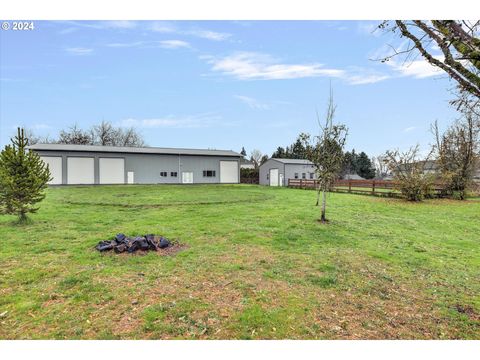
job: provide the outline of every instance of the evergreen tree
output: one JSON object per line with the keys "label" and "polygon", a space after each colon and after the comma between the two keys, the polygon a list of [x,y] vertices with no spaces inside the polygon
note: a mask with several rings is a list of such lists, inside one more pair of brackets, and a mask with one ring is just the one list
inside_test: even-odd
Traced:
{"label": "evergreen tree", "polygon": [[50,173],[48,166],[43,162],[38,154],[30,150],[25,149],[28,144],[28,140],[24,135],[24,130],[19,128],[16,137],[11,139],[13,145],[7,145],[4,150],[0,153],[0,213],[18,215],[20,222],[27,222],[27,213],[34,213],[39,209],[34,205],[45,198],[44,190],[47,186],[47,183],[52,179]]}
{"label": "evergreen tree", "polygon": [[240,154],[244,156],[244,157],[247,156],[247,153],[244,147],[242,147],[242,149],[240,153]]}
{"label": "evergreen tree", "polygon": [[366,179],[371,179],[375,177],[375,168],[371,160],[367,155],[365,152],[361,152],[358,156],[356,163],[356,170],[358,175]]}
{"label": "evergreen tree", "polygon": [[284,148],[282,147],[278,147],[276,151],[272,154],[272,158],[284,158],[286,157],[286,153]]}

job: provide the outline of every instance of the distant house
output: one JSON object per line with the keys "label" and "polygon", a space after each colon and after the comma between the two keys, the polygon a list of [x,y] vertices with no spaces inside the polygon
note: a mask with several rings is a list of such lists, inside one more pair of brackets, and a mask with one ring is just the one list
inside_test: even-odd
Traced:
{"label": "distant house", "polygon": [[240,161],[240,168],[243,169],[254,169],[255,167],[255,165],[253,161],[243,158],[241,158]]}
{"label": "distant house", "polygon": [[315,169],[313,164],[311,161],[302,159],[294,159],[272,158],[260,165],[259,176],[259,182],[261,185],[278,186],[288,186],[288,179],[316,179]]}
{"label": "distant house", "polygon": [[[423,172],[426,174],[434,174],[439,172],[438,166],[436,161],[434,160],[425,160],[418,163],[423,164]],[[478,159],[475,164],[474,169],[474,173],[473,177],[475,181],[480,182],[480,159]],[[405,170],[407,165],[403,165]]]}

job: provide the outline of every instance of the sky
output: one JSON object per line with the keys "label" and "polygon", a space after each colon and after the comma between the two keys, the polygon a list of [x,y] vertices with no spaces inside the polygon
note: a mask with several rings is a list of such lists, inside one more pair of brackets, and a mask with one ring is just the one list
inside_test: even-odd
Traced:
{"label": "sky", "polygon": [[320,118],[324,117],[331,85],[337,107],[335,121],[347,125],[349,131],[346,150],[366,151],[369,156],[377,156],[390,149],[405,149],[418,143],[424,148],[433,141],[429,126],[436,120],[443,128],[456,118],[457,114],[448,103],[454,84],[443,74],[418,57],[405,61],[398,57],[386,63],[377,60],[391,53],[391,45],[398,49],[405,48],[406,42],[397,35],[374,29],[379,22],[371,21],[35,21],[33,30],[24,31],[0,30],[0,144],[3,149],[19,125],[28,128],[38,135],[56,137],[59,131],[75,124],[85,129],[106,119],[116,125],[137,128],[149,146],[240,150],[244,146],[248,154],[255,148],[269,155],[278,147],[292,144],[300,132],[318,134],[317,113]]}

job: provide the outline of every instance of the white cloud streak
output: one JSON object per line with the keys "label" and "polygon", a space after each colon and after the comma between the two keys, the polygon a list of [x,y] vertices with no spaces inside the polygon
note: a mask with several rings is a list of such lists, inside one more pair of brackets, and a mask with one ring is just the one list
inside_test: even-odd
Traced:
{"label": "white cloud streak", "polygon": [[269,105],[262,103],[255,99],[247,96],[241,95],[236,95],[233,97],[239,100],[251,108],[252,109],[267,110],[271,107]]}
{"label": "white cloud streak", "polygon": [[152,31],[162,33],[173,33],[177,34],[190,36],[216,41],[223,41],[231,37],[231,34],[222,32],[218,32],[199,28],[187,30],[178,27],[172,23],[163,21],[158,21],[151,24],[149,28]]}
{"label": "white cloud streak", "polygon": [[322,64],[317,63],[303,64],[284,64],[280,63],[269,55],[252,52],[238,52],[229,56],[218,58],[207,56],[201,58],[205,60],[212,66],[211,70],[226,75],[228,75],[240,80],[258,80],[289,79],[324,76],[335,77],[341,77],[345,75],[343,70],[325,68]]}
{"label": "white cloud streak", "polygon": [[91,48],[75,47],[71,47],[73,48],[66,48],[65,51],[70,54],[73,55],[80,56],[89,55],[93,53],[93,49]]}
{"label": "white cloud streak", "polygon": [[222,117],[218,115],[210,113],[206,113],[204,114],[182,116],[178,116],[170,115],[165,117],[144,119],[129,118],[123,120],[117,125],[125,127],[148,128],[203,128],[223,126],[230,126],[233,124],[222,121]]}
{"label": "white cloud streak", "polygon": [[148,48],[152,48],[157,47],[169,49],[187,48],[191,48],[191,46],[188,42],[180,40],[163,40],[159,41],[141,41],[126,43],[113,43],[107,44],[107,47],[120,48],[130,48],[135,47]]}
{"label": "white cloud streak", "polygon": [[354,67],[343,69],[328,68],[320,63],[291,64],[283,63],[269,55],[252,52],[238,52],[231,55],[220,58],[209,56],[200,57],[212,66],[210,71],[233,77],[239,80],[269,80],[292,79],[318,77],[326,77],[342,79],[348,83],[354,85],[368,84],[375,83],[388,79],[389,75],[376,72],[369,69]]}
{"label": "white cloud streak", "polygon": [[412,131],[416,129],[416,127],[414,126],[410,126],[412,127],[408,127],[404,129],[403,128],[403,132],[407,133]]}

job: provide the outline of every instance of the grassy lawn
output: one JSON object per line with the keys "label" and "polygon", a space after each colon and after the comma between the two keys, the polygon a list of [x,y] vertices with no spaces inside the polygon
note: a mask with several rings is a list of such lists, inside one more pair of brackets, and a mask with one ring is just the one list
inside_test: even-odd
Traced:
{"label": "grassy lawn", "polygon": [[[329,195],[328,215],[333,220],[327,225],[318,224],[319,208],[314,206],[315,192],[304,190],[235,185],[231,186],[195,185],[191,186],[118,186],[49,188],[47,197],[30,225],[14,226],[12,216],[0,216],[0,339],[38,338],[88,338],[99,339],[122,338],[280,339],[425,338],[480,338],[480,201],[430,200],[416,205],[399,200],[338,193]],[[93,249],[98,241],[108,238],[118,232],[132,234],[156,233],[188,244],[189,248],[173,256],[113,254],[101,254]]]}

